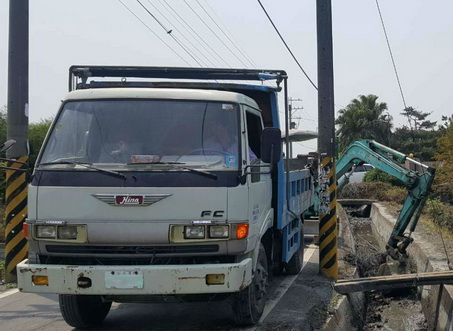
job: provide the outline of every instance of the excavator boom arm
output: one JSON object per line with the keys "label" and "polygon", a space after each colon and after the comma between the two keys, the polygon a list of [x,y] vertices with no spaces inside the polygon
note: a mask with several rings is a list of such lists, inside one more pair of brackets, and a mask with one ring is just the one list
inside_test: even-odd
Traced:
{"label": "excavator boom arm", "polygon": [[[405,254],[407,246],[412,242],[412,238],[404,234],[409,225],[410,234],[414,231],[426,200],[435,175],[435,169],[427,166],[409,158],[403,154],[388,147],[371,140],[360,140],[352,143],[345,151],[338,161],[336,167],[336,172],[337,178],[341,178],[338,184],[339,190],[347,183],[349,178],[347,172],[364,163],[368,163],[381,170],[401,180],[404,184],[408,191],[406,198],[391,235],[388,241],[387,248],[389,255],[396,259],[402,254]],[[417,171],[406,168],[402,163],[407,161],[416,164],[421,171]]]}

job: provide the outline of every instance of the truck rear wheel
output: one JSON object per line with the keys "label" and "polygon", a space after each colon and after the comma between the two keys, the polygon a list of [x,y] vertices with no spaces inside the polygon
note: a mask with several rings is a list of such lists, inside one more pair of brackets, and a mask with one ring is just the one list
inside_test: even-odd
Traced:
{"label": "truck rear wheel", "polygon": [[285,265],[285,269],[287,274],[292,275],[297,275],[301,271],[303,267],[304,257],[304,234],[303,230],[301,230],[300,235],[300,246],[297,251],[293,254],[292,258]]}
{"label": "truck rear wheel", "polygon": [[59,300],[60,310],[66,323],[75,328],[85,328],[101,324],[107,315],[113,302],[103,302],[101,296],[87,295],[59,295]]}
{"label": "truck rear wheel", "polygon": [[263,245],[261,244],[258,257],[257,266],[251,284],[244,290],[234,295],[233,308],[237,323],[244,326],[257,324],[264,310],[266,298],[266,294],[268,283],[268,267],[266,253]]}

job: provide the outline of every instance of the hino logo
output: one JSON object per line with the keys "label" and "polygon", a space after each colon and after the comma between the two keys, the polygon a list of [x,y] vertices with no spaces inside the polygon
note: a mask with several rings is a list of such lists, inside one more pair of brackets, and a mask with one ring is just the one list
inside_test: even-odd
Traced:
{"label": "hino logo", "polygon": [[148,206],[168,197],[173,194],[150,194],[146,195],[134,194],[93,194],[92,196],[98,199],[103,202],[108,204],[112,206],[118,206],[143,207]]}
{"label": "hino logo", "polygon": [[117,195],[115,198],[115,203],[118,205],[139,205],[143,204],[144,198],[143,196],[127,196]]}

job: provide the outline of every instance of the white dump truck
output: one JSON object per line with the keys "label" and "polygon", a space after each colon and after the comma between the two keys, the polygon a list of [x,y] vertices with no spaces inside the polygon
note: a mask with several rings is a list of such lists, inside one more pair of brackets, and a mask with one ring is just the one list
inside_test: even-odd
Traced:
{"label": "white dump truck", "polygon": [[18,286],[24,292],[59,294],[61,312],[67,323],[74,327],[87,327],[101,323],[106,317],[113,302],[144,302],[173,299],[185,301],[188,297],[206,299],[233,296],[233,309],[240,325],[250,325],[258,322],[264,308],[269,277],[275,269],[296,275],[301,270],[303,261],[303,213],[313,206],[314,182],[311,171],[303,159],[285,160],[282,151],[283,142],[279,126],[278,94],[284,86],[286,99],[287,74],[280,70],[200,69],[191,68],[72,66],[70,70],[69,93],[64,99],[42,147],[29,185],[28,214],[23,231],[29,242],[29,257],[17,266]]}

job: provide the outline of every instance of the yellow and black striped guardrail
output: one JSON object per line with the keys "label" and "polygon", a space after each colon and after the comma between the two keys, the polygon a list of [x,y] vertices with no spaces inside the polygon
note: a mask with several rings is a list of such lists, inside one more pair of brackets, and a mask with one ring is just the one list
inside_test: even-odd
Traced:
{"label": "yellow and black striped guardrail", "polygon": [[[13,161],[9,161],[6,167],[20,169],[22,170],[12,170],[10,169],[6,171],[6,224],[5,237],[6,235],[5,256],[6,282],[10,283],[17,281],[16,265],[28,256],[28,243],[23,234],[23,223],[27,216],[27,175],[25,170],[28,167],[24,164],[20,164]],[[28,162],[28,156],[21,156],[15,160],[26,163]]]}
{"label": "yellow and black striped guardrail", "polygon": [[336,186],[335,165],[332,157],[324,157],[321,162],[320,167],[320,174],[319,183],[320,187],[319,198],[319,249],[320,253],[319,260],[319,269],[322,274],[328,277],[336,280],[338,276],[337,234],[336,195]]}

